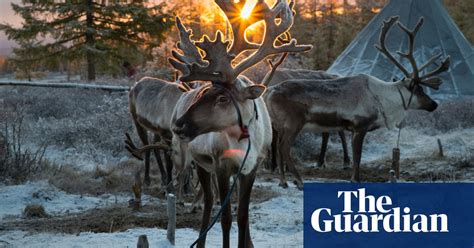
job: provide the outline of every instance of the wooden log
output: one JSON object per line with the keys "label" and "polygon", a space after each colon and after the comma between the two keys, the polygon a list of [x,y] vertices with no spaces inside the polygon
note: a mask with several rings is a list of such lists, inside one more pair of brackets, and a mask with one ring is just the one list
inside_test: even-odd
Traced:
{"label": "wooden log", "polygon": [[169,242],[173,245],[175,245],[175,239],[176,219],[176,198],[174,194],[168,194],[167,197],[167,211],[168,219],[167,234],[167,238]]}
{"label": "wooden log", "polygon": [[392,155],[392,164],[391,168],[395,173],[396,180],[400,178],[400,149],[398,148],[393,148]]}
{"label": "wooden log", "polygon": [[148,240],[146,235],[140,235],[138,239],[137,248],[149,248],[149,245]]}
{"label": "wooden log", "polygon": [[94,90],[101,90],[111,92],[128,92],[130,89],[130,87],[126,86],[102,85],[91,84],[71,83],[58,83],[52,82],[48,83],[42,82],[29,82],[25,81],[13,82],[9,82],[1,81],[0,86],[17,86],[36,87],[59,88],[74,88]]}

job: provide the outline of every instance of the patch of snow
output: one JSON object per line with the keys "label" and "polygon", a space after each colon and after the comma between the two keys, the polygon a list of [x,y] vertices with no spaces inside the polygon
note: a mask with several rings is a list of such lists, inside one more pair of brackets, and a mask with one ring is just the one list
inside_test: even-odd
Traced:
{"label": "patch of snow", "polygon": [[81,212],[89,209],[109,206],[118,202],[127,202],[128,198],[123,195],[117,196],[109,194],[102,195],[98,197],[84,196],[73,194],[69,194],[59,189],[45,181],[41,181],[37,182],[28,182],[22,185],[4,186],[0,186],[0,199],[2,199],[2,203],[0,205],[0,220],[9,217],[20,217],[25,207],[30,204],[40,204],[44,207],[47,214],[58,215]]}
{"label": "patch of snow", "polygon": [[[445,156],[449,157],[460,158],[470,154],[474,149],[474,139],[471,138],[474,133],[474,128],[458,129],[454,129],[447,132],[434,135],[430,133],[426,133],[422,130],[411,128],[406,128],[401,131],[400,143],[401,159],[429,157],[438,154],[438,146],[437,139],[441,140]],[[398,130],[378,130],[368,134],[364,146],[364,151],[362,155],[363,162],[371,162],[377,160],[391,158],[392,150],[396,145]]]}
{"label": "patch of snow", "polygon": [[[255,247],[274,247],[277,243],[279,247],[301,247],[303,243],[303,192],[298,190],[294,187],[283,189],[277,186],[275,182],[257,182],[256,185],[268,186],[281,195],[266,202],[250,205],[251,236]],[[154,228],[134,228],[123,232],[109,233],[96,233],[84,232],[76,235],[52,233],[32,233],[21,231],[8,231],[0,232],[0,241],[13,247],[45,247],[49,248],[58,247],[135,247],[139,236],[146,234],[151,247],[172,247],[166,239],[166,230]],[[109,198],[103,199],[91,197],[83,197],[65,194],[44,182],[38,183],[28,183],[24,185],[3,187],[0,191],[0,197],[5,197],[7,204],[2,206],[1,212],[4,208],[17,209],[9,214],[19,214],[22,209],[17,207],[29,202],[32,194],[40,189],[47,193],[46,197],[53,198],[49,200],[40,200],[45,207],[47,212],[60,212],[67,208],[71,211],[79,211],[92,207],[102,207],[108,203],[112,204],[115,200]],[[176,247],[187,247],[195,241],[199,234],[197,230],[184,228],[176,230]],[[209,232],[206,242],[207,247],[222,247],[222,231],[219,221]],[[231,247],[237,247],[238,231],[235,215],[231,230]],[[82,204],[80,205],[72,204],[75,202]],[[2,212],[1,216],[7,214]]]}
{"label": "patch of snow", "polygon": [[44,158],[58,166],[69,166],[75,169],[82,171],[91,171],[95,170],[98,165],[101,165],[101,168],[108,168],[128,159],[129,158],[125,156],[121,157],[115,157],[111,156],[105,152],[100,155],[94,155],[94,156],[89,153],[85,153],[80,151],[82,149],[70,148],[65,149],[57,146],[48,146],[44,155]]}

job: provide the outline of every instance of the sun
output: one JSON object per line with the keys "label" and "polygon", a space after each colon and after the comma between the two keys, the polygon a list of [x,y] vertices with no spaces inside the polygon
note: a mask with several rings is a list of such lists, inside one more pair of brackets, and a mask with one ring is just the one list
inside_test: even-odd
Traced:
{"label": "sun", "polygon": [[252,10],[254,7],[256,3],[256,1],[255,0],[251,1],[247,1],[243,8],[242,7],[241,14],[241,18],[246,19],[250,17]]}

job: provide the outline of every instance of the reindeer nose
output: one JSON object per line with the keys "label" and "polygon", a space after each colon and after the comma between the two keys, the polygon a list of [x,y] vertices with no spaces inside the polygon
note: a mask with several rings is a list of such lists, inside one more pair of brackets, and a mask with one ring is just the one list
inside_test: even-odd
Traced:
{"label": "reindeer nose", "polygon": [[177,126],[175,125],[172,129],[173,132],[179,136],[180,135],[184,134],[185,130],[184,132],[185,128],[182,126]]}
{"label": "reindeer nose", "polygon": [[188,126],[182,118],[178,118],[180,119],[176,120],[173,126],[172,131],[179,136],[184,135]]}
{"label": "reindeer nose", "polygon": [[182,118],[180,118],[175,121],[173,130],[176,129],[182,129],[184,126],[184,122]]}

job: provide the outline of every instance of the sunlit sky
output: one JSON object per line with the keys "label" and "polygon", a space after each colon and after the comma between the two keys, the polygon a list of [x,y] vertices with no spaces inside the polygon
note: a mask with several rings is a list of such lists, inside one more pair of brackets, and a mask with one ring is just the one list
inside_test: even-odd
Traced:
{"label": "sunlit sky", "polygon": [[[22,19],[17,15],[15,15],[10,5],[12,3],[18,3],[22,0],[0,0],[0,23],[7,23],[16,25],[20,25]],[[4,33],[0,31],[0,56],[8,55],[11,51],[11,47],[16,43],[12,41],[9,41]],[[250,10],[255,4],[257,0],[248,0],[245,9]],[[320,3],[324,3],[334,1],[342,3],[345,0],[320,0]],[[163,0],[151,0],[148,2],[158,3]],[[355,0],[350,0],[347,2],[351,3],[355,2]]]}

